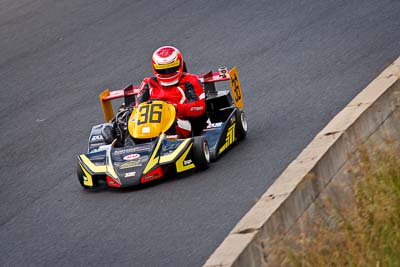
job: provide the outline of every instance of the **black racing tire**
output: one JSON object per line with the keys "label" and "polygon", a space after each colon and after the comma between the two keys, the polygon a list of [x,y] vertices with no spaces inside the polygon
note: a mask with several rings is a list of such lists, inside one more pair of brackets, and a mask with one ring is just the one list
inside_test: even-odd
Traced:
{"label": "black racing tire", "polygon": [[247,122],[245,114],[243,111],[240,111],[236,112],[236,136],[238,141],[245,139],[245,136],[246,138],[248,128],[247,127]]}
{"label": "black racing tire", "polygon": [[210,161],[213,162],[217,161],[219,156],[218,155],[217,151],[216,150],[212,150],[211,152],[210,150]]}
{"label": "black racing tire", "polygon": [[78,161],[77,166],[77,175],[79,182],[84,189],[88,190],[97,188],[98,184],[97,180],[94,180],[93,178],[93,186],[86,186],[84,183],[83,177],[84,175],[83,171]]}
{"label": "black racing tire", "polygon": [[197,136],[199,137],[194,137],[192,156],[193,163],[194,163],[198,170],[204,170],[208,168],[209,167],[210,159],[210,153],[208,144],[206,139],[202,136]]}

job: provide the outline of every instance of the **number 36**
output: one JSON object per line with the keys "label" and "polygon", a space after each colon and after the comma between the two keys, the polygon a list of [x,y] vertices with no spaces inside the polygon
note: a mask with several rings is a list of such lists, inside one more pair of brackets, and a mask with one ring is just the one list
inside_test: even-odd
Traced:
{"label": "number 36", "polygon": [[162,109],[162,105],[160,104],[154,104],[150,106],[143,106],[140,108],[138,113],[139,117],[137,124],[138,125],[144,124],[149,122],[152,123],[160,123],[161,121]]}

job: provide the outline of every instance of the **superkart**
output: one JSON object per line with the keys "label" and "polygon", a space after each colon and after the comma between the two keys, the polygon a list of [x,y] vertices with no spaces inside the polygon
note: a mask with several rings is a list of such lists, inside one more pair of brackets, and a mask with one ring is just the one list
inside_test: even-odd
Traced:
{"label": "superkart", "polygon": [[[175,121],[176,110],[172,105],[157,99],[136,105],[136,97],[139,92],[139,87],[131,85],[123,89],[114,91],[106,90],[100,94],[100,101],[103,111],[105,122],[92,127],[88,143],[87,153],[78,156],[77,171],[78,180],[84,189],[92,189],[104,184],[110,187],[126,187],[146,183],[170,175],[178,174],[191,170],[203,170],[208,168],[210,161],[215,161],[235,143],[245,138],[247,133],[247,124],[243,107],[242,93],[237,68],[235,67],[230,70],[226,68],[221,68],[217,71],[198,76],[204,88],[206,96],[206,113],[204,117],[191,120],[193,131],[193,137],[185,139],[178,139],[176,135],[167,135],[167,131]],[[230,83],[230,89],[217,90],[216,83],[225,81]],[[115,115],[112,104],[113,99],[124,99]],[[117,132],[117,136],[110,134]]]}

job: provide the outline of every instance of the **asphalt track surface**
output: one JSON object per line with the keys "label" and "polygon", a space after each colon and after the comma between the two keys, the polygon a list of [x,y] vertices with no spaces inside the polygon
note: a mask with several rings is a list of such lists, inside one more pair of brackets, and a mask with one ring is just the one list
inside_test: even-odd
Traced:
{"label": "asphalt track surface", "polygon": [[[345,1],[294,0],[282,1],[134,1],[127,0],[100,1],[1,0],[0,5],[0,96],[1,128],[0,230],[0,266],[200,266],[271,183],[308,143],[318,131],[389,63],[400,55],[400,1],[381,0]],[[248,138],[204,172],[177,179],[170,179],[146,187],[129,190],[102,190],[87,192],[80,187],[75,175],[76,156],[85,151],[91,125],[103,121],[97,95],[105,88],[118,89],[130,83],[138,84],[150,72],[150,56],[158,46],[172,44],[181,49],[192,73],[203,73],[221,66],[238,66],[249,127]]]}

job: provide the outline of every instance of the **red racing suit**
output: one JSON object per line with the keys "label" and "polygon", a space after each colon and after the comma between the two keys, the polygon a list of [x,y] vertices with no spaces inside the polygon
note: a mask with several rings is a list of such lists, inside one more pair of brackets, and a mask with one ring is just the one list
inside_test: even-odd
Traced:
{"label": "red racing suit", "polygon": [[173,104],[177,110],[177,120],[175,132],[177,134],[181,137],[186,138],[191,136],[191,127],[188,119],[204,116],[206,110],[205,95],[204,90],[197,76],[189,73],[183,73],[178,83],[171,86],[163,86],[158,83],[156,77],[148,77],[143,80],[140,87],[140,92],[138,96],[138,104],[151,99],[159,99]]}

